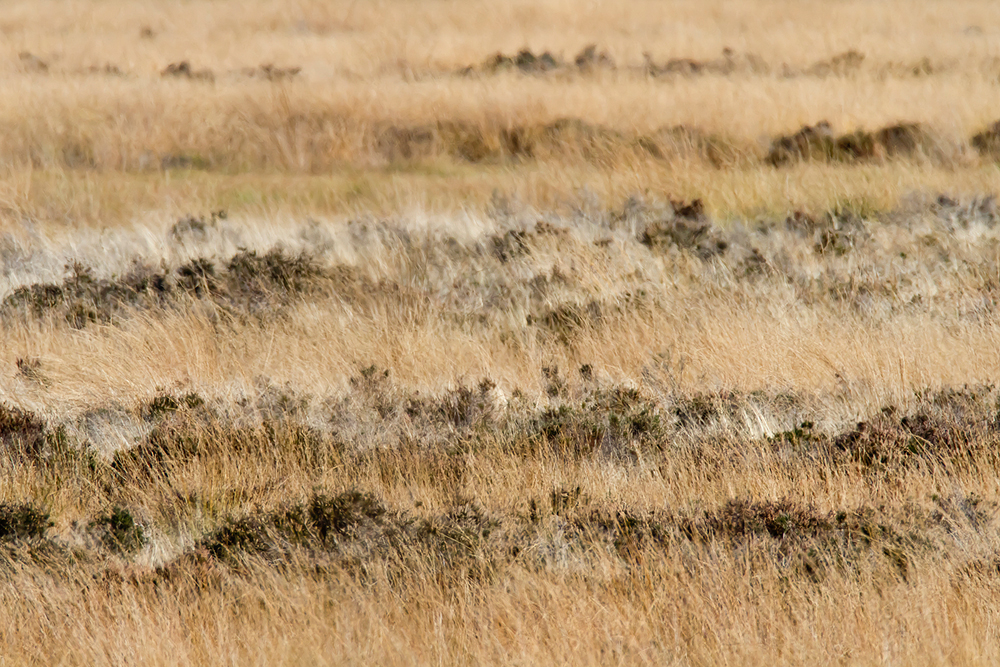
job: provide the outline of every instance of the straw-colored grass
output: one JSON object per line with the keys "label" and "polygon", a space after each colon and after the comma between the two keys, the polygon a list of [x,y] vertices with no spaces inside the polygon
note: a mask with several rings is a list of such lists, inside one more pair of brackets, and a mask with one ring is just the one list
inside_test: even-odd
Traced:
{"label": "straw-colored grass", "polygon": [[[92,665],[319,664],[995,665],[1000,567],[1000,393],[1000,212],[996,207],[997,155],[972,142],[1000,109],[1000,7],[991,2],[693,2],[228,1],[57,0],[2,4],[0,29],[0,664]],[[861,156],[820,145],[777,167],[767,160],[774,139],[826,119],[836,136],[917,122],[914,147],[890,150],[886,141]],[[561,63],[551,72],[493,71],[490,57],[549,51]],[[589,43],[613,61],[573,62]],[[160,74],[184,60],[192,77]]]}
{"label": "straw-colored grass", "polygon": [[[665,185],[683,195],[700,185],[713,210],[747,212],[760,182],[799,180],[760,164],[770,139],[825,119],[839,132],[871,130],[901,122],[923,123],[946,151],[945,175],[888,174],[875,180],[904,189],[977,187],[993,164],[968,146],[971,137],[995,120],[1000,70],[991,35],[997,9],[990,3],[840,3],[616,3],[508,3],[502,6],[459,2],[399,3],[143,3],[9,3],[4,12],[5,69],[0,62],[0,161],[13,179],[29,179],[24,170],[134,173],[145,188],[151,175],[191,167],[199,173],[331,174],[335,184],[365,175],[372,189],[395,191],[377,175],[385,168],[445,173],[387,197],[390,207],[417,204],[455,187],[451,177],[469,164],[470,153],[450,134],[411,158],[386,148],[383,133],[453,123],[483,147],[470,155],[531,180],[524,197],[533,198],[539,190],[568,197],[581,183],[599,188],[625,170],[633,182],[617,190]],[[745,174],[727,201],[702,183],[721,181],[701,152],[659,140],[663,159],[637,156],[633,138],[680,126],[725,148],[724,165]],[[514,128],[539,128],[566,117],[614,135],[597,151],[580,149],[576,135],[558,135],[526,159],[503,148],[502,132]],[[552,74],[488,73],[460,77],[458,69],[479,66],[497,51],[512,54],[522,48],[549,50],[569,64]],[[717,63],[730,48],[739,64],[749,53],[764,65],[690,75],[649,76],[643,53],[662,65],[672,58]],[[617,67],[581,73],[572,63],[575,53],[591,42],[612,57]],[[246,76],[245,69],[267,64],[302,68],[295,78],[276,82]],[[193,72],[211,70],[215,81],[160,76],[169,64],[189,60]],[[845,70],[815,68],[850,50],[864,59]],[[810,195],[818,208],[832,206],[835,195],[823,191]],[[885,199],[878,185],[869,183],[867,196]]]}

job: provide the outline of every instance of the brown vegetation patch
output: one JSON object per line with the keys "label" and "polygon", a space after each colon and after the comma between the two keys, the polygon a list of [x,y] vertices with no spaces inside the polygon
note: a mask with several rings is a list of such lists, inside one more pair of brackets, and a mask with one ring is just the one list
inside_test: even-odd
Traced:
{"label": "brown vegetation patch", "polygon": [[972,146],[984,157],[995,159],[1000,159],[1000,121],[997,121],[981,132],[973,136],[971,140]]}
{"label": "brown vegetation patch", "polygon": [[145,419],[154,421],[183,409],[195,410],[204,406],[204,401],[197,393],[189,393],[181,397],[175,397],[169,394],[161,394],[153,398],[140,409],[140,413]]}
{"label": "brown vegetation patch", "polygon": [[[148,539],[147,525],[136,517],[208,510],[210,503],[188,488],[190,480],[216,474],[220,480],[240,469],[258,466],[292,476],[336,469],[347,479],[376,477],[387,488],[428,484],[463,489],[484,457],[571,462],[590,458],[629,469],[641,460],[671,466],[712,466],[756,448],[742,436],[709,434],[723,417],[742,411],[749,400],[786,410],[794,398],[724,394],[677,395],[665,402],[634,387],[593,385],[592,369],[580,374],[590,387],[579,393],[555,366],[544,369],[559,406],[495,408],[489,399],[496,386],[488,380],[429,396],[398,390],[387,371],[373,366],[361,369],[351,385],[361,400],[331,414],[326,433],[298,422],[302,401],[288,390],[270,387],[248,411],[267,403],[274,412],[254,424],[236,424],[243,418],[209,408],[197,395],[160,394],[138,408],[156,427],[139,446],[117,452],[110,466],[92,459],[84,467],[66,459],[51,461],[48,469],[65,480],[82,477],[104,509],[84,523],[92,552],[78,552],[99,566],[110,557],[131,560]],[[362,579],[387,569],[398,583],[417,562],[450,586],[489,579],[516,567],[545,568],[548,556],[540,549],[557,529],[562,547],[576,554],[609,553],[627,567],[664,554],[688,554],[720,543],[777,559],[785,576],[819,584],[832,574],[855,576],[863,563],[873,563],[891,576],[905,579],[945,532],[988,529],[996,509],[972,496],[935,497],[935,511],[865,506],[823,510],[794,500],[725,500],[691,511],[638,510],[629,504],[591,496],[571,486],[521,500],[510,509],[489,511],[457,492],[436,511],[416,514],[388,504],[379,494],[359,487],[333,493],[322,491],[214,515],[194,548],[149,575],[154,580],[168,580],[207,559],[227,573],[241,575],[255,562],[284,569],[303,568],[315,575],[342,573]],[[904,417],[889,409],[840,435],[826,435],[808,421],[771,439],[760,453],[783,466],[860,469],[865,474],[900,474],[902,466],[935,464],[955,472],[961,465],[996,466],[996,400],[991,387],[964,388],[919,394],[916,407]],[[0,505],[0,541],[44,540],[51,523],[45,513],[28,506]],[[338,432],[362,421],[361,404],[382,406],[370,427],[378,432],[376,448],[344,445]],[[132,506],[135,499],[165,503],[163,508]],[[707,434],[693,450],[682,444],[700,432]]]}
{"label": "brown vegetation patch", "polygon": [[706,514],[698,520],[683,521],[681,525],[682,532],[690,539],[742,539],[752,536],[765,536],[777,539],[793,537],[800,538],[816,538],[830,532],[835,524],[831,515],[818,512],[815,508],[788,501],[758,503],[734,500],[717,510]]}
{"label": "brown vegetation patch", "polygon": [[15,458],[25,456],[36,458],[42,454],[47,442],[45,422],[33,413],[15,406],[0,403],[0,445],[6,455]]}
{"label": "brown vegetation patch", "polygon": [[796,452],[800,454],[812,453],[840,465],[855,465],[868,474],[899,474],[900,470],[916,466],[997,466],[998,460],[996,450],[1000,437],[996,408],[996,392],[990,385],[919,393],[916,407],[904,414],[894,406],[888,406],[854,427],[834,435],[828,435],[815,429],[813,422],[804,422],[791,430],[775,435],[769,442],[776,451]]}
{"label": "brown vegetation patch", "polygon": [[283,81],[289,81],[298,76],[301,72],[301,67],[278,67],[272,64],[263,64],[257,67],[240,70],[243,76],[254,79],[260,79],[274,82]]}
{"label": "brown vegetation patch", "polygon": [[548,51],[537,55],[528,49],[523,49],[515,55],[506,55],[502,53],[498,53],[488,59],[480,66],[479,70],[488,73],[496,73],[502,71],[516,70],[525,73],[541,73],[555,70],[564,64]]}
{"label": "brown vegetation patch", "polygon": [[819,61],[805,70],[805,73],[812,76],[824,77],[831,76],[844,76],[855,73],[862,65],[866,56],[862,53],[852,49],[834,56],[829,59]]}
{"label": "brown vegetation patch", "polygon": [[[315,291],[324,285],[334,287],[344,282],[344,271],[327,271],[319,267],[314,259],[303,254],[290,255],[278,247],[260,255],[255,251],[241,251],[219,268],[214,261],[203,258],[195,259],[173,270],[154,268],[137,262],[122,277],[96,278],[90,269],[79,264],[68,266],[70,274],[61,284],[35,284],[17,289],[0,304],[0,312],[25,318],[59,315],[74,328],[82,328],[91,323],[111,323],[131,310],[167,307],[186,298],[211,299],[223,306],[250,312],[263,312]],[[214,221],[188,217],[178,222],[170,232],[177,238],[203,233]]]}
{"label": "brown vegetation patch", "polygon": [[85,73],[92,75],[99,75],[121,77],[127,76],[126,74],[119,66],[112,63],[107,63],[102,66],[92,65],[82,71]]}
{"label": "brown vegetation patch", "polygon": [[19,53],[18,58],[22,71],[29,73],[46,73],[50,70],[48,63],[30,52],[26,51]]}
{"label": "brown vegetation patch", "polygon": [[286,299],[295,295],[310,292],[322,278],[327,275],[316,263],[315,259],[305,254],[291,255],[277,249],[273,249],[259,256],[255,251],[247,251],[236,254],[225,266],[229,294],[247,299],[267,299],[277,294]]}
{"label": "brown vegetation patch", "polygon": [[745,547],[755,543],[779,556],[791,569],[788,574],[818,583],[832,572],[851,573],[865,557],[882,561],[890,572],[905,580],[915,557],[926,551],[928,540],[911,532],[936,529],[941,520],[932,516],[912,516],[907,536],[894,519],[871,507],[827,512],[790,501],[754,502],[735,500],[695,516],[679,516],[663,511],[640,515],[626,507],[608,508],[599,505],[576,489],[553,489],[547,501],[529,497],[526,513],[491,516],[475,503],[458,501],[451,509],[420,520],[403,511],[391,509],[372,493],[353,489],[334,496],[317,493],[303,503],[292,504],[271,512],[228,519],[201,540],[195,550],[171,563],[159,574],[167,576],[201,553],[237,569],[256,557],[275,565],[315,567],[318,574],[334,566],[362,579],[378,562],[400,575],[406,564],[430,559],[437,576],[447,577],[448,586],[492,577],[520,564],[536,567],[545,563],[532,554],[531,543],[542,536],[547,517],[557,517],[570,549],[582,553],[594,548],[608,548],[625,563],[639,563],[656,552],[672,551],[686,542],[701,546],[718,540]]}
{"label": "brown vegetation patch", "polygon": [[681,428],[705,429],[724,417],[728,417],[740,410],[746,398],[741,395],[729,392],[721,393],[698,393],[676,397],[671,412],[677,421],[677,425]]}
{"label": "brown vegetation patch", "polygon": [[423,158],[430,156],[434,150],[437,137],[434,129],[429,127],[405,128],[390,126],[378,132],[375,142],[376,151],[386,159],[391,161],[408,160]]}
{"label": "brown vegetation patch", "polygon": [[207,169],[212,166],[209,161],[198,155],[194,154],[168,154],[161,156],[159,166],[164,171],[178,169],[182,170],[191,169]]}
{"label": "brown vegetation patch", "polygon": [[0,503],[0,541],[41,539],[45,537],[47,530],[53,525],[48,514],[30,503]]}
{"label": "brown vegetation patch", "polygon": [[706,217],[703,204],[699,198],[690,202],[670,201],[673,216],[651,222],[642,231],[639,238],[641,243],[653,249],[658,249],[672,246],[684,250],[691,251],[702,259],[708,259],[725,251],[729,245]]}
{"label": "brown vegetation patch", "polygon": [[75,264],[69,268],[71,275],[62,284],[37,284],[20,288],[4,300],[1,308],[9,316],[19,313],[23,317],[38,317],[50,313],[58,313],[75,328],[81,328],[92,322],[109,322],[116,310],[124,306],[135,306],[145,303],[155,303],[159,296],[170,291],[170,286],[165,275],[142,266],[136,266],[130,273],[118,280],[96,279],[88,268]]}
{"label": "brown vegetation patch", "polygon": [[805,126],[793,135],[782,136],[773,140],[765,161],[773,166],[781,166],[801,161],[850,162],[861,162],[900,158],[911,158],[919,155],[935,158],[941,158],[936,141],[926,128],[916,123],[904,123],[888,126],[873,132],[858,130],[852,133],[835,136],[828,122],[822,121],[814,126]]}
{"label": "brown vegetation patch", "polygon": [[940,461],[954,466],[972,460],[989,461],[996,466],[996,449],[1000,436],[993,387],[966,387],[924,394],[917,410],[910,415],[899,415],[897,410],[891,406],[885,408],[871,419],[858,423],[855,428],[834,438],[832,445],[868,470],[884,470],[909,465],[916,461]]}
{"label": "brown vegetation patch", "polygon": [[930,58],[925,57],[913,62],[890,62],[878,68],[876,72],[879,77],[884,78],[892,77],[899,78],[923,77],[941,73],[949,69],[947,65],[937,64],[930,60]]}
{"label": "brown vegetation patch", "polygon": [[208,233],[216,228],[219,221],[227,219],[228,213],[223,209],[211,212],[208,218],[204,216],[187,215],[181,218],[171,227],[169,234],[172,239],[177,242],[193,241],[200,242],[205,240]]}
{"label": "brown vegetation patch", "polygon": [[590,44],[583,48],[571,61],[567,62],[547,51],[537,54],[528,49],[524,49],[513,55],[498,53],[490,57],[478,66],[468,66],[458,72],[463,75],[485,74],[489,75],[512,71],[528,74],[539,74],[574,71],[584,73],[591,73],[603,69],[612,71],[615,67],[615,62],[609,54],[600,50],[596,44]]}
{"label": "brown vegetation patch", "polygon": [[[984,317],[993,311],[997,297],[992,253],[976,246],[956,247],[947,240],[958,230],[994,228],[998,217],[993,197],[957,200],[942,195],[905,211],[881,212],[861,201],[850,201],[822,214],[798,211],[784,219],[722,225],[711,219],[702,200],[629,198],[620,209],[572,212],[568,217],[523,215],[506,204],[489,213],[494,226],[482,236],[461,242],[438,233],[413,232],[389,221],[355,220],[346,229],[355,247],[384,247],[395,259],[390,266],[328,266],[316,256],[274,248],[266,252],[244,251],[224,260],[202,256],[175,267],[137,262],[117,276],[101,277],[80,264],[69,266],[64,281],[24,285],[7,296],[0,307],[8,323],[40,319],[81,328],[93,323],[121,323],[135,311],[170,312],[199,300],[200,312],[255,324],[282,317],[305,298],[319,299],[325,308],[339,303],[361,315],[385,306],[439,316],[451,323],[481,331],[499,326],[505,335],[541,335],[540,340],[571,344],[582,335],[596,333],[634,317],[659,317],[668,298],[641,273],[622,272],[611,262],[624,249],[650,259],[647,249],[700,285],[757,301],[744,290],[771,281],[794,290],[806,307],[824,307],[840,314],[845,307],[866,315],[954,307],[957,285],[978,285],[975,295],[958,295],[970,315]],[[223,210],[204,216],[184,216],[169,230],[169,242],[186,252],[225,236],[232,230]],[[572,269],[572,262],[551,261],[560,255],[613,267],[606,288],[595,289],[587,273]],[[940,275],[933,292],[913,277],[916,269]],[[842,259],[850,254],[852,264],[866,269],[846,275]],[[707,264],[684,264],[684,255],[712,261]],[[929,229],[912,227],[914,218],[931,224]],[[893,238],[889,251],[882,244],[887,233]],[[317,252],[328,252],[321,238]],[[511,329],[513,308],[518,332]]]}
{"label": "brown vegetation patch", "polygon": [[[845,50],[801,68],[784,64],[777,67],[755,53],[741,53],[726,47],[718,58],[700,59],[688,57],[672,58],[658,63],[648,51],[643,54],[644,61],[641,67],[625,66],[626,70],[644,73],[653,78],[747,75],[768,75],[775,72],[786,78],[803,77],[850,77],[858,74],[866,62],[866,55],[855,49]],[[548,51],[537,53],[524,49],[515,54],[497,53],[478,65],[470,65],[458,71],[461,75],[492,74],[513,71],[529,74],[543,74],[567,72],[591,73],[602,70],[615,70],[617,65],[614,59],[595,44],[584,47],[573,59],[564,60]],[[930,58],[924,57],[912,62],[886,62],[872,66],[875,76],[881,79],[920,77],[939,73],[946,70],[946,66],[934,63]]]}
{"label": "brown vegetation patch", "polygon": [[[83,328],[93,323],[117,324],[136,311],[172,310],[190,305],[192,300],[210,303],[243,322],[247,316],[256,322],[283,316],[285,307],[309,297],[333,297],[364,309],[374,300],[419,301],[425,297],[420,290],[402,287],[391,280],[371,281],[351,266],[322,267],[316,258],[304,252],[292,254],[278,246],[264,253],[245,249],[225,261],[198,257],[172,269],[165,266],[156,267],[136,261],[124,275],[97,279],[90,269],[77,263],[67,268],[71,274],[61,283],[34,284],[18,288],[0,304],[0,313],[11,321],[50,318],[64,321],[74,328]],[[179,221],[172,231],[175,241],[198,240],[211,230],[215,221],[189,217]]]}
{"label": "brown vegetation patch", "polygon": [[604,51],[599,51],[597,44],[592,44],[587,46],[576,55],[574,59],[575,66],[582,72],[591,72],[600,69],[615,69],[615,63],[612,57]]}
{"label": "brown vegetation patch", "polygon": [[552,334],[563,344],[569,345],[575,335],[582,330],[593,327],[598,327],[604,318],[607,307],[596,300],[591,300],[583,304],[575,302],[562,303],[555,306],[542,309],[538,312],[529,314],[526,319],[528,326],[535,326],[543,333]]}
{"label": "brown vegetation patch", "polygon": [[[492,121],[444,120],[407,126],[386,121],[362,123],[330,111],[277,115],[240,113],[233,126],[245,123],[249,135],[218,134],[197,145],[186,146],[181,142],[158,152],[142,151],[125,161],[126,168],[201,169],[268,167],[320,173],[343,163],[371,166],[372,160],[405,163],[446,158],[472,164],[535,160],[580,160],[603,167],[636,160],[699,161],[720,169],[747,166],[759,159],[760,150],[754,143],[720,133],[710,133],[689,125],[667,126],[647,131],[636,131],[568,117],[537,123],[507,123]],[[768,165],[779,166],[805,161],[844,163],[877,163],[885,160],[912,159],[952,165],[961,147],[949,145],[925,125],[901,122],[874,131],[860,130],[838,136],[825,120],[790,134],[774,138],[763,158]],[[91,169],[108,167],[106,150],[90,138],[56,137],[52,145],[31,150],[32,164]],[[989,130],[973,138],[973,145],[985,155],[993,150]],[[180,65],[171,76],[188,77],[191,70]]]}
{"label": "brown vegetation patch", "polygon": [[169,64],[161,73],[161,77],[169,77],[184,78],[192,80],[211,82],[215,82],[215,75],[213,71],[208,69],[197,70],[193,69],[189,62],[185,60]]}
{"label": "brown vegetation patch", "polygon": [[502,148],[497,137],[491,136],[475,124],[446,121],[441,121],[434,125],[410,128],[402,128],[391,126],[377,131],[375,139],[375,148],[378,154],[390,161],[417,160],[443,154],[470,162],[480,162],[490,159],[496,160],[502,157]]}
{"label": "brown vegetation patch", "polygon": [[[861,508],[853,511],[819,512],[813,507],[786,500],[775,502],[752,502],[733,500],[720,508],[693,519],[681,519],[679,529],[687,538],[696,541],[720,540],[741,542],[750,538],[768,538],[780,542],[780,551],[799,573],[814,581],[821,581],[828,572],[853,568],[859,556],[868,553],[884,556],[888,564],[903,580],[908,577],[913,556],[925,546],[927,540],[905,536],[892,520],[873,508]],[[937,523],[932,516],[923,519],[921,529],[926,530]]]}
{"label": "brown vegetation patch", "polygon": [[389,541],[398,548],[401,529],[397,519],[372,494],[349,490],[334,497],[316,494],[304,505],[297,505],[260,517],[229,518],[225,524],[203,539],[200,546],[215,558],[234,564],[249,556],[263,556],[271,560],[277,560],[288,556],[291,548],[304,547],[326,551],[336,550],[339,544],[346,541],[365,543],[370,548],[379,543],[384,549]]}
{"label": "brown vegetation patch", "polygon": [[[595,549],[610,554],[624,565],[640,564],[676,550],[705,549],[718,540],[757,553],[768,553],[778,558],[786,577],[817,584],[833,573],[852,576],[864,560],[882,564],[890,577],[907,580],[915,559],[927,552],[927,539],[904,534],[894,519],[877,509],[865,508],[825,512],[789,501],[761,502],[734,501],[692,517],[657,511],[640,514],[625,506],[598,504],[578,488],[555,488],[546,499],[528,498],[526,511],[492,515],[474,502],[458,499],[447,509],[418,518],[401,509],[390,508],[374,493],[356,489],[333,495],[317,492],[304,502],[293,503],[269,512],[230,517],[200,540],[196,548],[157,570],[152,580],[163,581],[204,569],[198,565],[205,558],[236,574],[247,571],[257,561],[286,570],[303,568],[314,576],[348,576],[364,582],[378,572],[388,572],[394,586],[406,585],[415,567],[426,569],[445,590],[487,583],[522,566],[539,572],[552,564],[536,545],[546,539],[546,526],[561,525],[564,548],[579,556]],[[909,529],[933,530],[937,524],[932,517],[914,517]]]}
{"label": "brown vegetation patch", "polygon": [[[587,542],[598,541],[610,543],[621,558],[628,562],[642,562],[650,552],[675,549],[686,542],[703,547],[719,542],[744,550],[763,550],[778,561],[789,576],[820,584],[830,573],[852,575],[864,559],[880,562],[895,576],[905,580],[909,575],[914,558],[926,551],[929,540],[919,533],[936,529],[940,523],[939,517],[918,514],[907,518],[905,528],[880,509],[866,507],[828,512],[787,499],[761,502],[731,500],[717,508],[690,515],[654,511],[644,515],[635,513],[626,508],[611,512],[600,509],[587,509],[585,504],[569,515],[575,538]],[[558,498],[575,498],[576,494],[563,492]],[[557,505],[557,496],[553,494],[553,506]]]}
{"label": "brown vegetation patch", "polygon": [[48,387],[49,381],[42,370],[42,364],[40,359],[27,357],[29,358],[17,358],[16,365],[18,369],[18,375],[27,381]]}
{"label": "brown vegetation patch", "polygon": [[934,201],[932,209],[939,219],[947,225],[949,230],[960,229],[968,229],[974,225],[981,225],[987,228],[994,228],[1000,220],[1000,211],[998,211],[996,195],[975,196],[970,199],[959,200],[946,195],[939,195]]}
{"label": "brown vegetation patch", "polygon": [[[739,54],[728,48],[723,50],[721,58],[706,60],[687,58],[676,58],[660,63],[655,62],[649,53],[644,54],[644,71],[652,77],[675,76],[693,77],[708,75],[726,76],[736,74],[766,75],[777,70],[785,79],[803,76],[822,78],[855,76],[860,72],[866,60],[865,54],[854,49],[844,51],[800,69],[786,64],[777,69],[753,53]],[[947,68],[933,63],[929,58],[925,57],[912,63],[888,62],[875,67],[875,75],[881,79],[919,77],[939,73]]]}
{"label": "brown vegetation patch", "polygon": [[813,251],[818,254],[840,256],[846,254],[867,241],[870,236],[867,230],[863,214],[848,207],[838,207],[819,216],[815,216],[799,211],[795,211],[785,219],[784,227],[790,232],[811,243]]}
{"label": "brown vegetation patch", "polygon": [[125,556],[136,552],[148,541],[144,530],[141,525],[137,524],[132,514],[128,509],[121,507],[114,507],[110,512],[97,517],[89,523],[90,532],[107,549],[117,554]]}
{"label": "brown vegetation patch", "polygon": [[794,134],[780,137],[772,141],[766,160],[770,165],[779,166],[801,160],[830,160],[833,156],[835,143],[832,130],[829,123],[825,121],[821,121],[814,126],[804,126]]}
{"label": "brown vegetation patch", "polygon": [[523,230],[509,230],[500,235],[493,235],[490,239],[491,250],[494,256],[502,263],[506,263],[511,260],[531,253],[529,243],[530,233]]}
{"label": "brown vegetation patch", "polygon": [[688,58],[671,59],[661,64],[656,63],[650,54],[644,54],[645,62],[645,71],[649,76],[658,77],[674,75],[685,76],[714,75],[727,76],[735,73],[766,74],[770,72],[771,68],[763,59],[753,53],[739,54],[731,49],[727,48],[722,51],[722,57],[717,59],[701,61]]}
{"label": "brown vegetation patch", "polygon": [[665,128],[650,134],[629,133],[571,118],[564,118],[542,125],[487,128],[476,124],[450,121],[415,127],[388,126],[375,131],[374,151],[389,161],[421,160],[439,155],[448,155],[468,162],[499,161],[506,159],[528,159],[558,156],[577,156],[588,161],[612,161],[623,155],[633,155],[656,159],[666,159],[679,156],[702,158],[717,166],[730,163],[738,158],[738,152],[724,141],[685,127]]}
{"label": "brown vegetation patch", "polygon": [[202,554],[238,570],[255,559],[284,567],[308,567],[317,575],[350,575],[364,582],[374,568],[386,568],[400,584],[407,579],[406,572],[417,564],[430,565],[433,576],[448,588],[492,578],[500,568],[507,568],[526,545],[512,548],[507,545],[499,522],[472,502],[457,502],[451,509],[428,518],[418,519],[385,506],[379,498],[370,492],[351,490],[333,496],[320,493],[313,494],[305,503],[292,504],[269,513],[228,519],[222,526],[203,538],[194,551],[178,559],[158,572],[158,576],[168,576],[183,569]]}
{"label": "brown vegetation patch", "polygon": [[186,398],[174,412],[166,413],[144,441],[130,448],[117,450],[109,468],[119,483],[142,485],[156,480],[165,483],[193,467],[210,464],[225,465],[236,460],[263,465],[282,465],[298,467],[329,462],[337,453],[329,437],[308,426],[282,416],[274,419],[266,418],[248,426],[237,425],[217,416],[211,408],[200,403],[191,404]]}

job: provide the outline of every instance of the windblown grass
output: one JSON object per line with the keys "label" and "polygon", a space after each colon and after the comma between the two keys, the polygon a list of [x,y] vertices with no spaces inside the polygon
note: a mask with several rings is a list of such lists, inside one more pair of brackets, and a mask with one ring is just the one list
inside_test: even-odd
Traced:
{"label": "windblown grass", "polygon": [[985,665],[997,663],[998,513],[1000,217],[995,200],[1000,67],[994,47],[1000,9],[992,2],[531,2],[157,2],[6,2],[0,15],[0,508],[0,662],[15,664],[366,664]]}

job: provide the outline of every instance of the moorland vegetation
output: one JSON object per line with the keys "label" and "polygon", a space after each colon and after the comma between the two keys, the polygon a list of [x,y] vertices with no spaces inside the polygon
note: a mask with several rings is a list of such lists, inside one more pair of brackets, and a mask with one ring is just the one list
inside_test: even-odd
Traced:
{"label": "moorland vegetation", "polygon": [[0,539],[0,647],[10,664],[847,664],[994,664],[1000,578],[1000,318],[1000,215],[996,200],[1000,151],[1000,7],[988,2],[512,2],[158,2],[8,2],[0,13]]}

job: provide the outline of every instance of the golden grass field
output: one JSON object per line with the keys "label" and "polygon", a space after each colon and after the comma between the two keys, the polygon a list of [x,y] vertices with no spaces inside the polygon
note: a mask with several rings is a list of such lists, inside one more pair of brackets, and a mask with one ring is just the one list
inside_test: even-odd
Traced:
{"label": "golden grass field", "polygon": [[1000,659],[1000,209],[1000,6],[990,2],[734,1],[611,2],[271,1],[7,1],[0,8],[0,665],[330,664],[993,665]]}

